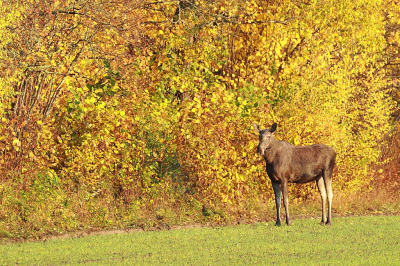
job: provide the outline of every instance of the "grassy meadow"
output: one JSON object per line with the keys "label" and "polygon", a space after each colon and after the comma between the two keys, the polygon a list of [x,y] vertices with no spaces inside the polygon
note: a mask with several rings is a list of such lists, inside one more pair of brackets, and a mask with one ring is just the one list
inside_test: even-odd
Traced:
{"label": "grassy meadow", "polygon": [[165,231],[151,231],[120,234],[89,236],[80,238],[57,239],[37,242],[6,244],[0,245],[0,265],[74,265],[79,264],[102,265],[270,265],[274,264],[287,265],[400,265],[399,243],[400,239],[400,216],[371,216],[334,218],[332,226],[320,226],[318,219],[301,219],[293,220],[293,226],[275,227],[273,222],[246,225],[206,228],[195,228]]}

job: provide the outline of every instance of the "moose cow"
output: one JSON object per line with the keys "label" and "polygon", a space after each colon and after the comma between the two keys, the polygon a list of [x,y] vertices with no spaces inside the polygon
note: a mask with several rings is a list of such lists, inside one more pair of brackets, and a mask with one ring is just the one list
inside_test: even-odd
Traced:
{"label": "moose cow", "polygon": [[[276,226],[281,226],[280,216],[281,196],[281,190],[283,193],[283,200],[285,209],[287,226],[291,224],[289,216],[288,201],[288,183],[307,183],[315,180],[321,196],[322,204],[322,218],[321,225],[326,224],[331,226],[331,208],[333,195],[332,190],[332,174],[336,157],[336,153],[331,147],[321,144],[300,147],[291,144],[286,141],[278,141],[273,137],[277,127],[275,122],[270,129],[266,129],[262,130],[259,125],[253,123],[254,130],[259,133],[259,144],[257,148],[257,153],[264,157],[266,164],[266,171],[272,183],[275,199],[277,215]],[[328,199],[328,213],[326,223],[325,221],[326,215],[325,211],[326,201],[326,196]]]}

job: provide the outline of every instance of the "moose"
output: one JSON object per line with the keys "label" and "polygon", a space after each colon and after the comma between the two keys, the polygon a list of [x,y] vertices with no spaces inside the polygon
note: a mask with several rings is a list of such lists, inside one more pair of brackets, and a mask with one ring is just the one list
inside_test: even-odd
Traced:
{"label": "moose", "polygon": [[[316,144],[308,146],[295,146],[286,141],[278,141],[274,138],[274,134],[277,128],[277,123],[273,124],[270,129],[266,129],[262,130],[258,124],[253,123],[254,130],[259,134],[259,143],[257,149],[257,153],[261,155],[265,160],[267,174],[271,181],[275,196],[276,210],[277,213],[276,226],[281,226],[280,214],[281,200],[281,191],[283,194],[283,201],[285,209],[286,219],[286,224],[290,226],[291,222],[289,217],[288,200],[288,183],[307,183],[315,180],[321,196],[322,204],[322,218],[321,225],[331,225],[331,208],[333,196],[332,189],[332,174],[335,163],[336,153],[331,147],[323,144]],[[326,221],[326,214],[326,198],[328,198],[328,213]]]}

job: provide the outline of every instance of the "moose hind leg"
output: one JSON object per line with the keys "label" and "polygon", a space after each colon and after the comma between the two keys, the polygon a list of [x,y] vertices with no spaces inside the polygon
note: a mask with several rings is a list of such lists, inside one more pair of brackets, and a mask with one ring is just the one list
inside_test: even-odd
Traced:
{"label": "moose hind leg", "polygon": [[326,214],[325,209],[326,211],[326,199],[327,195],[325,186],[324,181],[324,180],[321,176],[317,181],[316,179],[316,183],[320,193],[322,204],[322,216],[321,225],[323,225],[325,224]]}
{"label": "moose hind leg", "polygon": [[272,184],[275,196],[276,211],[277,213],[276,226],[281,226],[280,214],[281,200],[281,186],[279,183],[273,182],[272,183]]}
{"label": "moose hind leg", "polygon": [[326,171],[325,173],[325,177],[324,179],[325,185],[328,201],[328,212],[326,224],[329,225],[331,225],[331,221],[332,205],[333,196],[332,187],[332,171]]}

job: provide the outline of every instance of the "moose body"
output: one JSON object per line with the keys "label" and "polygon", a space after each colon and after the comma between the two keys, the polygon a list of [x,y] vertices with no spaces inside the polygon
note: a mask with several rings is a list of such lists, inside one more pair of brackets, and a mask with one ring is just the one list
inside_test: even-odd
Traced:
{"label": "moose body", "polygon": [[[262,130],[259,125],[253,124],[255,131],[259,133],[260,141],[256,151],[266,160],[266,171],[272,183],[275,196],[277,215],[276,225],[281,226],[280,216],[281,196],[282,192],[286,216],[286,224],[290,225],[289,211],[288,206],[288,183],[307,183],[315,180],[321,196],[322,204],[322,219],[321,224],[326,224],[331,225],[331,208],[333,195],[332,190],[332,174],[336,157],[336,153],[331,147],[321,144],[300,147],[291,144],[286,141],[278,141],[273,137],[277,127],[275,122],[271,128]],[[326,207],[326,198],[328,198],[328,211],[327,220],[325,211]]]}

